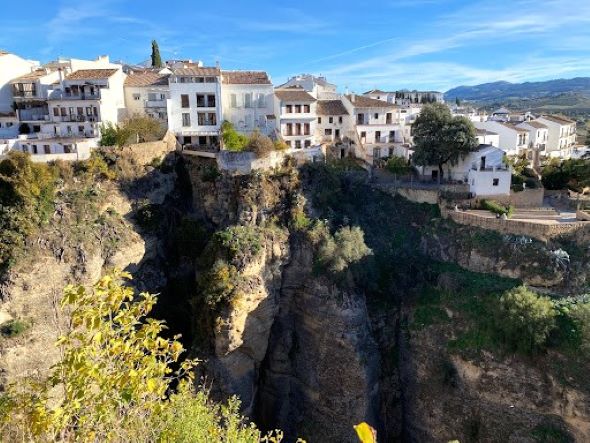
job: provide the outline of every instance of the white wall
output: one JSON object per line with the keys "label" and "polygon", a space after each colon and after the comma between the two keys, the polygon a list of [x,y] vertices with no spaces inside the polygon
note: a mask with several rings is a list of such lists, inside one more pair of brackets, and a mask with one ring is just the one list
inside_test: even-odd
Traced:
{"label": "white wall", "polygon": [[[139,87],[135,86],[124,86],[124,92],[126,111],[126,116],[131,117],[135,115],[150,115],[154,118],[160,119],[159,114],[160,112],[164,114],[161,119],[163,123],[167,124],[167,101],[170,95],[168,86],[145,86]],[[150,94],[155,94],[157,100],[149,100]],[[148,106],[148,103],[155,106]],[[135,98],[139,95],[139,99]],[[161,101],[161,108],[159,105]]]}
{"label": "white wall", "polygon": [[510,195],[511,177],[511,172],[507,170],[499,170],[491,171],[487,170],[483,171],[469,170],[468,180],[470,187],[470,192],[477,196]]}
{"label": "white wall", "polygon": [[[254,130],[257,129],[264,133],[269,134],[274,129],[274,125],[267,124],[267,115],[274,115],[274,90],[272,84],[222,84],[222,109],[223,119],[232,123],[237,130],[243,133],[250,133]],[[250,106],[246,107],[246,96],[248,93],[250,97]]]}
{"label": "white wall", "polygon": [[10,53],[6,54],[0,55],[0,112],[7,112],[12,111],[11,105],[13,101],[12,92],[12,88],[9,82],[15,78],[31,72],[34,67],[38,66],[38,62],[29,61]]}

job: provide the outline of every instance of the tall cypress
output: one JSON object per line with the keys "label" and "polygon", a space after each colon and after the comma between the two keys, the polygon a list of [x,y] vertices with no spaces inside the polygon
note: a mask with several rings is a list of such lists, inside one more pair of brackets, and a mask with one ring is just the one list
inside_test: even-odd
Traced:
{"label": "tall cypress", "polygon": [[162,60],[160,54],[158,43],[154,39],[152,42],[152,48],[151,59],[152,67],[161,68],[163,65]]}

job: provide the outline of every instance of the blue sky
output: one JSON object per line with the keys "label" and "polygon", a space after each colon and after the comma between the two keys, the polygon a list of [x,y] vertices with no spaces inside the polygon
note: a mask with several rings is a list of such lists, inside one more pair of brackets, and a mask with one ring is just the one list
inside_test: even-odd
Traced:
{"label": "blue sky", "polygon": [[359,92],[376,87],[384,89],[409,88],[446,90],[454,86],[501,80],[519,82],[590,75],[590,0],[495,0],[389,0],[372,2],[341,0],[301,0],[297,2],[225,0],[206,1],[162,0],[29,0],[25,2],[4,2],[0,16],[0,47],[28,58],[45,61],[61,56],[91,59],[99,54],[109,54],[112,60],[139,62],[148,58],[152,38],[158,39],[163,58],[191,58],[212,65],[218,60],[225,69],[263,69],[268,71],[276,84],[297,73],[324,74],[341,88]]}

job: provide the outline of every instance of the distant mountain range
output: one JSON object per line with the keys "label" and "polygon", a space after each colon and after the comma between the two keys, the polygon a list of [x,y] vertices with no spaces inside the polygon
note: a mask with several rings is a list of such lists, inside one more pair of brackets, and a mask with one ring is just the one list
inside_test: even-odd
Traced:
{"label": "distant mountain range", "polygon": [[482,84],[474,86],[460,86],[450,90],[445,93],[445,99],[449,101],[458,98],[462,100],[485,101],[494,101],[510,99],[529,99],[567,94],[580,94],[590,97],[590,77],[580,77],[571,79],[560,79],[538,82],[513,83],[502,81]]}

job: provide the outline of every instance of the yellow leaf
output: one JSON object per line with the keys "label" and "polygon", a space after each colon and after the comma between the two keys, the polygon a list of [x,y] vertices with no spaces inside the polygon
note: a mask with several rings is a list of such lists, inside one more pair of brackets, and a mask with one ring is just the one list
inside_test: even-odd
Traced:
{"label": "yellow leaf", "polygon": [[154,392],[156,389],[157,383],[155,379],[148,379],[147,384],[147,390],[150,392]]}
{"label": "yellow leaf", "polygon": [[377,443],[376,436],[376,431],[369,425],[365,422],[363,422],[358,425],[354,426],[354,428],[359,438],[362,443]]}

